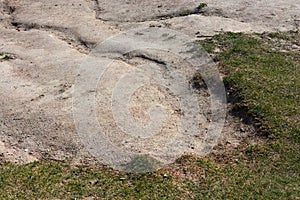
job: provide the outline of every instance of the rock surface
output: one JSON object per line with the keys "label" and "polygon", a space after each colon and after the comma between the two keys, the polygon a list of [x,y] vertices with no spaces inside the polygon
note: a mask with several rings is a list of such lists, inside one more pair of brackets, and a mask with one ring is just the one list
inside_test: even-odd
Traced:
{"label": "rock surface", "polygon": [[[97,44],[118,33],[135,28],[150,27],[166,27],[184,33],[194,38],[205,38],[225,31],[240,32],[255,32],[299,30],[300,22],[300,7],[299,0],[260,0],[206,0],[208,6],[198,10],[199,1],[181,0],[152,1],[140,0],[103,0],[72,0],[64,1],[54,0],[50,1],[46,0],[37,1],[33,0],[0,0],[0,55],[7,55],[10,59],[5,60],[0,57],[0,152],[4,157],[0,159],[20,163],[32,162],[36,159],[45,158],[59,160],[66,160],[76,163],[94,163],[95,159],[85,150],[77,135],[72,114],[72,94],[74,82],[80,65],[87,57],[89,53]],[[236,118],[229,116],[224,129],[224,139],[220,143],[224,145],[235,146],[246,135],[254,132],[253,127],[244,125]],[[223,141],[232,141],[227,143]]]}

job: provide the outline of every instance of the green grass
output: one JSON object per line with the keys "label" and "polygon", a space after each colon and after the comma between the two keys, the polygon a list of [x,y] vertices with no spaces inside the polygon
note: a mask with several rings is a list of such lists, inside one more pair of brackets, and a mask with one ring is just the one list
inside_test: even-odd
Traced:
{"label": "green grass", "polygon": [[86,197],[95,197],[111,199],[124,199],[129,197],[134,199],[145,198],[153,198],[157,199],[168,198],[174,198],[180,194],[180,190],[173,184],[171,177],[164,177],[163,174],[156,173],[152,173],[136,175],[113,171],[109,169],[95,170],[89,168],[79,167],[72,167],[66,164],[46,161],[42,161],[22,166],[5,163],[1,164],[0,186],[1,188],[0,199],[5,199],[9,198],[16,199],[44,199],[55,198],[72,199]]}
{"label": "green grass", "polygon": [[[242,111],[247,117],[251,118],[258,128],[261,136],[269,138],[265,144],[255,145],[245,148],[241,147],[231,152],[228,152],[221,156],[212,156],[202,159],[185,156],[179,159],[171,166],[153,173],[142,174],[138,175],[116,171],[109,169],[93,169],[86,167],[76,167],[63,163],[43,161],[25,165],[15,165],[7,163],[0,163],[0,199],[80,199],[86,197],[97,197],[101,199],[300,199],[300,174],[299,105],[300,101],[299,96],[300,54],[299,49],[292,49],[292,45],[299,45],[300,34],[296,32],[287,33],[257,34],[250,35],[235,33],[228,33],[215,36],[211,39],[199,42],[206,50],[213,54],[214,60],[220,64],[220,70],[227,74],[224,81],[228,90],[238,101],[234,108],[234,112]],[[213,53],[215,49],[219,49],[218,53]]]}
{"label": "green grass", "polygon": [[13,59],[13,57],[9,55],[7,55],[3,53],[0,52],[0,62],[3,61],[9,60]]}
{"label": "green grass", "polygon": [[[273,39],[284,39],[292,43],[293,45],[296,33],[290,33],[292,36],[276,33],[261,35],[255,35],[251,36],[242,34],[226,33],[228,34],[216,36],[205,43],[204,48],[211,52],[218,45],[222,52],[213,58],[226,70],[227,75],[224,81],[229,90],[239,96],[242,100],[241,104],[248,109],[248,112],[255,118],[259,119],[257,122],[262,131],[271,131],[273,137],[292,139],[299,143],[299,108],[300,98],[299,94],[300,82],[299,78],[300,72],[300,49],[297,51],[282,52],[271,50],[273,46],[278,46],[275,41],[269,39],[271,35]],[[285,50],[289,46],[280,45],[281,50]],[[297,44],[300,45],[300,39]],[[299,32],[297,34],[299,39]]]}
{"label": "green grass", "polygon": [[197,10],[200,10],[206,7],[207,7],[207,3],[206,3],[203,2],[199,4],[197,8]]}

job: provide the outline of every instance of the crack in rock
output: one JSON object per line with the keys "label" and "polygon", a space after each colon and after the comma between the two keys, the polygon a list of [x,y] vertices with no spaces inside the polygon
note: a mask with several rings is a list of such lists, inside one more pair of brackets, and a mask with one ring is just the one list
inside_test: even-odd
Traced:
{"label": "crack in rock", "polygon": [[48,32],[52,32],[56,34],[58,37],[60,39],[67,42],[70,45],[81,53],[88,54],[91,50],[91,49],[95,47],[96,43],[87,41],[85,40],[77,34],[72,31],[71,29],[62,27],[54,26],[43,25],[39,25],[35,23],[31,23],[29,24],[17,22],[12,21],[11,24],[13,28],[18,30],[22,29],[25,31],[36,30],[40,30]]}

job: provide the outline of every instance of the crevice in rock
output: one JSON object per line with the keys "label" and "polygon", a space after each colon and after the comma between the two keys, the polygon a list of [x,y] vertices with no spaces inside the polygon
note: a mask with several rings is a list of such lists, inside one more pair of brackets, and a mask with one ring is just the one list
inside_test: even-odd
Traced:
{"label": "crevice in rock", "polygon": [[92,0],[94,3],[94,9],[96,13],[96,19],[106,22],[119,23],[125,22],[129,23],[133,23],[133,22],[137,23],[153,21],[160,20],[173,19],[171,18],[183,17],[191,15],[215,16],[219,17],[228,18],[223,12],[221,9],[207,7],[207,5],[205,4],[201,6],[201,4],[197,7],[193,9],[187,9],[174,12],[167,14],[149,17],[147,18],[137,18],[125,20],[123,19],[106,19],[103,17],[101,17],[101,12],[105,11],[103,10],[105,9],[101,8],[99,0]]}
{"label": "crevice in rock", "polygon": [[96,19],[99,19],[97,16],[99,16],[100,12],[104,10],[104,9],[100,7],[100,5],[99,0],[92,0],[94,3],[94,11],[96,12]]}
{"label": "crevice in rock", "polygon": [[125,53],[127,54],[123,55],[126,59],[130,59],[134,57],[141,58],[155,63],[159,65],[163,65],[166,66],[167,64],[166,62],[158,58],[154,58],[154,57],[141,52],[132,52],[128,53]]}
{"label": "crevice in rock", "polygon": [[14,29],[27,31],[34,30],[40,30],[53,33],[57,36],[57,38],[68,43],[70,45],[75,49],[81,53],[88,54],[91,50],[91,49],[95,47],[96,43],[90,42],[81,37],[70,29],[63,27],[56,26],[40,25],[33,23],[28,24],[14,21],[13,22],[12,20],[11,25]]}
{"label": "crevice in rock", "polygon": [[158,19],[172,18],[176,17],[180,17],[187,16],[195,14],[203,14],[204,12],[204,10],[202,9],[196,8],[192,10],[190,10],[190,9],[177,12],[171,13],[166,15],[162,15],[155,17]]}

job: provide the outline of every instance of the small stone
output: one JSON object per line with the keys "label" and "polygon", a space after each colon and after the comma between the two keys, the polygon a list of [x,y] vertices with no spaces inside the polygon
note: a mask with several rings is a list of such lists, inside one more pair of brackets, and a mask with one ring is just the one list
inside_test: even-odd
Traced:
{"label": "small stone", "polygon": [[220,48],[216,48],[214,51],[214,53],[218,53],[222,51],[221,50]]}
{"label": "small stone", "polygon": [[91,180],[88,182],[92,185],[94,185],[98,183],[98,180],[94,179],[96,180]]}

